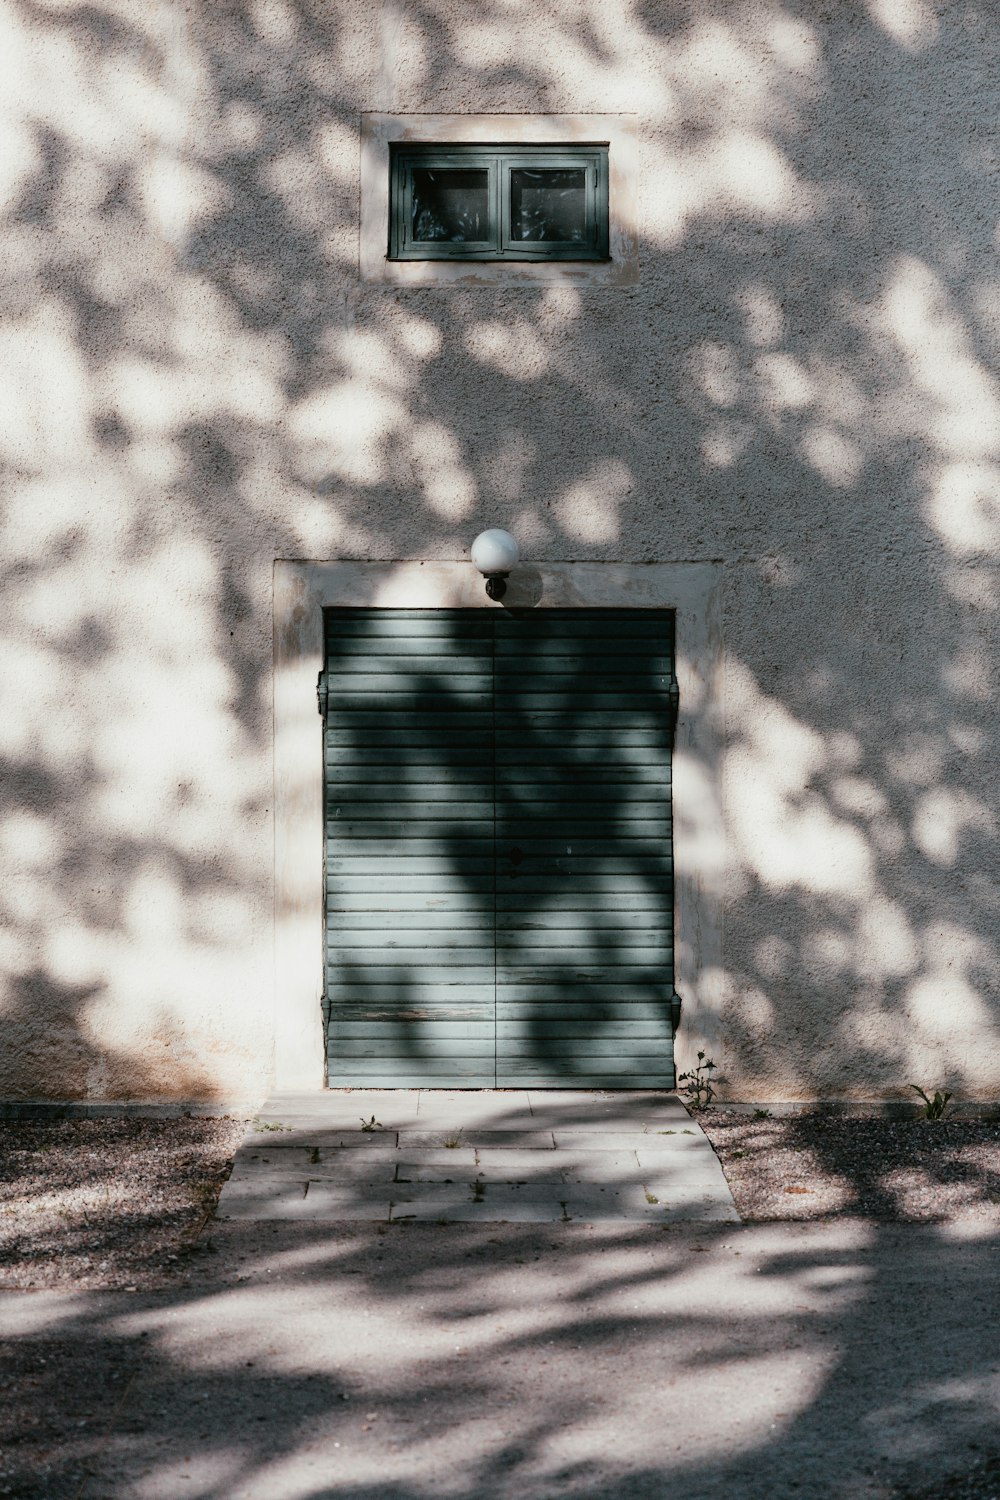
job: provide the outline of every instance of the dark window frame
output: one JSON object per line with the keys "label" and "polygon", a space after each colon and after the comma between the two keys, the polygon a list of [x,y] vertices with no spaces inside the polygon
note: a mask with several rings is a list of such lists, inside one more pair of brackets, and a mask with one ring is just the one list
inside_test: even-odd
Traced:
{"label": "dark window frame", "polygon": [[[504,144],[408,144],[390,145],[389,260],[469,261],[499,263],[530,262],[605,262],[609,260],[609,174],[607,143],[522,145]],[[412,237],[413,172],[417,169],[485,169],[488,174],[488,238],[477,242],[419,241]],[[585,241],[524,241],[511,238],[511,175],[514,170],[581,170],[585,170]]]}

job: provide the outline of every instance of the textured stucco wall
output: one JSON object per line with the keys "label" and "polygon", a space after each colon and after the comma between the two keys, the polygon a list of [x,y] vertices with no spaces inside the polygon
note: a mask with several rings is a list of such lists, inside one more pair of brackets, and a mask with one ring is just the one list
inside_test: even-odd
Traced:
{"label": "textured stucco wall", "polygon": [[[493,0],[68,6],[9,2],[0,16],[0,178],[3,566],[0,852],[0,1095],[250,1097],[267,1087],[272,1052],[271,583],[274,558],[460,559],[482,525],[510,526],[530,558],[719,563],[724,570],[725,841],[706,843],[700,876],[725,900],[717,1059],[735,1097],[874,1096],[948,1081],[967,1097],[1000,1095],[997,805],[1000,458],[998,155],[1000,39],[992,8],[914,0],[815,5]],[[518,284],[400,288],[361,280],[358,268],[362,113],[627,113],[637,142],[639,278],[634,287]]]}

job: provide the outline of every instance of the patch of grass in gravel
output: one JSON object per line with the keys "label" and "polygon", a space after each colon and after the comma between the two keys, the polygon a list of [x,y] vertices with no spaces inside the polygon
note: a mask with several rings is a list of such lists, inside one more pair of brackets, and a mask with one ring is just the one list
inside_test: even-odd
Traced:
{"label": "patch of grass in gravel", "polygon": [[214,1208],[245,1130],[244,1119],[100,1119],[41,1122],[0,1122],[0,1289],[141,1287],[170,1283],[183,1268],[201,1229]]}
{"label": "patch of grass in gravel", "polygon": [[741,1217],[748,1222],[816,1220],[846,1214],[893,1222],[938,1222],[962,1219],[1000,1220],[1000,1121],[962,1120],[886,1119],[880,1116],[840,1116],[819,1112],[791,1117],[760,1119],[716,1108],[697,1116],[719,1156]]}

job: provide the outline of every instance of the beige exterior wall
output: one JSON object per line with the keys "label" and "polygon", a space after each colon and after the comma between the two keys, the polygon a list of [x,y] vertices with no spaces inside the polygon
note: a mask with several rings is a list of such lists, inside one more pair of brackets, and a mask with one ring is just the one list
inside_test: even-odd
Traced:
{"label": "beige exterior wall", "polygon": [[[0,334],[4,711],[0,718],[0,1097],[251,1098],[270,1086],[287,998],[275,950],[275,722],[320,736],[310,684],[274,713],[275,561],[462,563],[483,526],[507,525],[533,566],[709,567],[721,582],[720,647],[711,685],[717,751],[691,767],[681,822],[702,805],[721,809],[711,836],[688,844],[714,926],[693,944],[688,985],[733,1098],[899,1097],[910,1079],[976,1099],[1000,1096],[998,780],[1000,620],[1000,236],[997,205],[1000,31],[989,8],[887,0],[830,7],[488,0],[70,6],[9,1],[0,18],[4,152],[0,168]],[[628,274],[599,285],[568,273],[400,286],[362,272],[363,142],[387,115],[604,117],[629,141]]]}

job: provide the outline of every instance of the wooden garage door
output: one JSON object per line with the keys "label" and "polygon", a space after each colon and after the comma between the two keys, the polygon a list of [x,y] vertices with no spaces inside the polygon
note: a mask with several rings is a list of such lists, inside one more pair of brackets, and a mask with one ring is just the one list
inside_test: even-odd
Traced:
{"label": "wooden garage door", "polygon": [[665,611],[567,610],[514,613],[497,611],[327,611],[327,663],[321,690],[326,712],[326,994],[330,1085],[453,1087],[668,1087],[672,1085],[672,933],[671,750],[675,704],[673,614]]}

